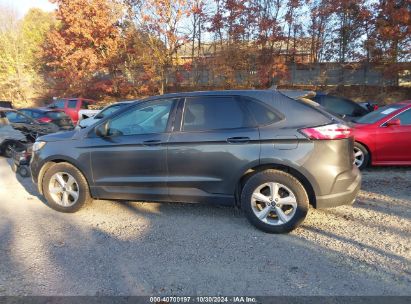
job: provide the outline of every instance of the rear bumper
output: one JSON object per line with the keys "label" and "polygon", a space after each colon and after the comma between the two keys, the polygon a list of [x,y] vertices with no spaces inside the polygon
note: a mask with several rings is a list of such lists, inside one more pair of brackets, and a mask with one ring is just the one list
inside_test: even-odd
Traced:
{"label": "rear bumper", "polygon": [[336,179],[333,188],[333,190],[330,194],[316,197],[316,208],[320,209],[323,208],[328,208],[335,207],[343,205],[349,205],[353,204],[360,190],[361,186],[361,174],[358,169],[354,166],[352,171],[340,174]]}

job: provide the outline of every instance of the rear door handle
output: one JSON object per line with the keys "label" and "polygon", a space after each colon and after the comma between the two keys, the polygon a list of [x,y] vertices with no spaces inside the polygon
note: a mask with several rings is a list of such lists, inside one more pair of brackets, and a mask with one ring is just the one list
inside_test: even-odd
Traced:
{"label": "rear door handle", "polygon": [[159,145],[163,142],[160,140],[146,140],[148,141],[144,141],[143,144],[143,145],[148,146],[154,146]]}
{"label": "rear door handle", "polygon": [[249,137],[229,137],[231,138],[227,138],[227,142],[230,143],[247,143],[251,140],[250,139]]}

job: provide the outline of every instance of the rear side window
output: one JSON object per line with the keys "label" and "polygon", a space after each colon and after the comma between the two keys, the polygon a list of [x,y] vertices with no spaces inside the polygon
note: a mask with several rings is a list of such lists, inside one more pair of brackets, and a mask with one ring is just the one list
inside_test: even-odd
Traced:
{"label": "rear side window", "polygon": [[246,112],[241,102],[232,97],[225,97],[206,96],[202,97],[186,98],[183,122],[183,131],[202,131],[224,129],[229,129],[249,127],[250,125],[250,119],[247,117]]}
{"label": "rear side window", "polygon": [[367,111],[360,106],[354,102],[341,98],[334,97],[330,96],[326,96],[322,98],[321,103],[325,108],[332,112],[340,115],[361,116],[367,113]]}
{"label": "rear side window", "polygon": [[254,119],[259,126],[271,124],[277,122],[281,120],[281,117],[266,106],[260,102],[255,101],[251,99],[245,98],[244,97],[244,101],[248,109],[251,113],[252,114]]}
{"label": "rear side window", "polygon": [[69,100],[68,103],[68,108],[75,109],[77,106],[77,100]]}

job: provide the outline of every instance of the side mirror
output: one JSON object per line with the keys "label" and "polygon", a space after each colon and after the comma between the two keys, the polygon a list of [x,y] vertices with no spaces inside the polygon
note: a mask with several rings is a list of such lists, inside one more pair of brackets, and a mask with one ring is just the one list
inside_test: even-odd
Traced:
{"label": "side mirror", "polygon": [[100,114],[102,113],[98,114],[93,118],[97,119],[100,119],[104,118],[104,114]]}
{"label": "side mirror", "polygon": [[109,121],[107,121],[102,124],[96,127],[95,130],[96,135],[100,137],[107,137],[109,133]]}
{"label": "side mirror", "polygon": [[385,125],[386,127],[395,126],[400,126],[401,124],[401,123],[400,119],[393,119],[391,120],[386,122]]}

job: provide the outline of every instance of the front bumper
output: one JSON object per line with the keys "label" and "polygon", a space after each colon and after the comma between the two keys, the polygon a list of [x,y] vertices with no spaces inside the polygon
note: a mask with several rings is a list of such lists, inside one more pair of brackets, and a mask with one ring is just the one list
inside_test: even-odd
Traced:
{"label": "front bumper", "polygon": [[337,177],[334,183],[333,190],[330,194],[316,197],[316,208],[320,209],[323,208],[328,208],[335,207],[343,205],[349,205],[353,204],[360,190],[361,186],[361,174],[358,169],[354,166],[353,170],[342,174]]}

